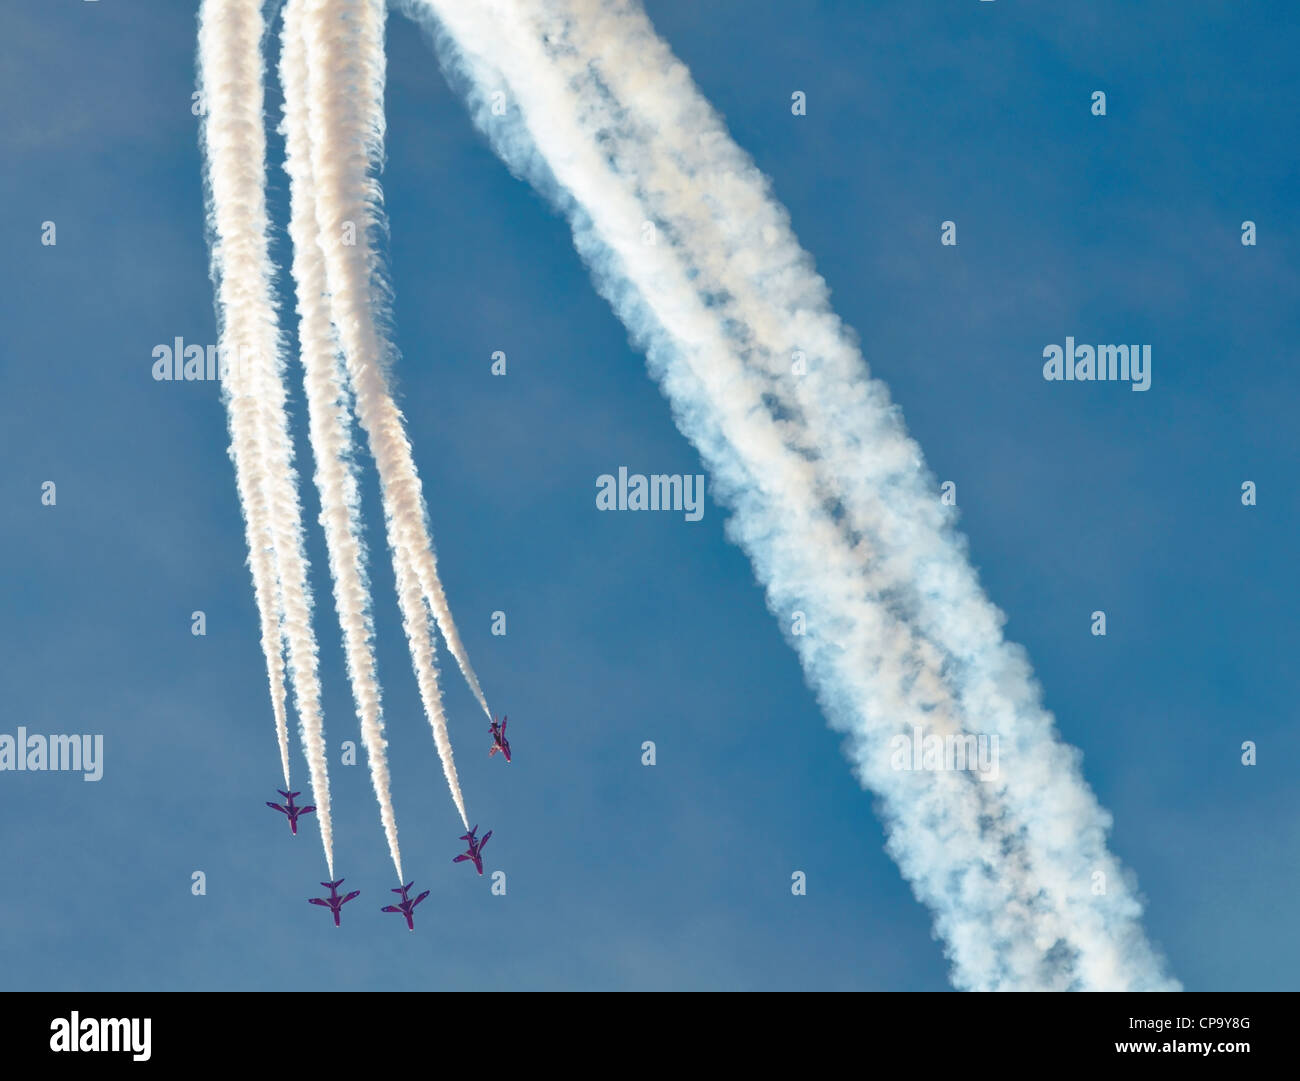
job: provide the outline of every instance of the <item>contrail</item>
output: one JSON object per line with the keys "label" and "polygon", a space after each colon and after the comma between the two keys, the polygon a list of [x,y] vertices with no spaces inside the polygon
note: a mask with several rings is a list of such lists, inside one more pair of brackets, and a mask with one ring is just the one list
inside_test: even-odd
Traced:
{"label": "contrail", "polygon": [[238,496],[244,517],[251,569],[285,786],[290,783],[285,681],[278,588],[265,494],[260,479],[264,472],[256,398],[250,384],[251,374],[246,363],[229,363],[229,357],[252,352],[249,335],[257,333],[244,317],[249,310],[244,298],[245,282],[226,276],[220,249],[233,250],[245,244],[256,226],[248,218],[256,213],[260,191],[251,203],[243,193],[252,191],[229,168],[214,176],[212,162],[218,158],[231,161],[230,146],[240,147],[244,139],[239,111],[248,82],[257,80],[256,48],[250,53],[245,41],[258,38],[234,18],[242,12],[221,12],[216,4],[208,4],[202,12],[199,36],[199,90],[208,104],[201,123],[208,233],[212,254],[211,272],[216,290],[220,349],[228,364],[221,384],[231,432],[230,454],[235,466]]}
{"label": "contrail", "polygon": [[[772,196],[767,180],[729,137],[723,124],[637,5],[620,0],[546,0],[545,7],[552,54],[573,78],[586,81],[580,98],[594,110],[588,117],[623,173],[633,179],[652,217],[663,222],[700,295],[706,295],[746,361],[769,378],[764,391],[784,415],[794,418],[792,438],[812,458],[854,535],[872,538],[876,574],[908,622],[942,650],[947,680],[956,692],[968,727],[996,731],[1013,760],[998,794],[1025,825],[1040,875],[1051,874],[1076,937],[1095,946],[1077,960],[1087,985],[1108,986],[1123,978],[1124,967],[1157,971],[1129,906],[1104,905],[1078,886],[1098,870],[1122,885],[1123,872],[1104,847],[1109,820],[1081,778],[1076,753],[1059,742],[1022,649],[1003,641],[1003,616],[982,593],[950,511],[935,496],[936,486],[892,407],[885,386],[870,379],[866,366],[829,304],[826,287],[790,229],[788,215]],[[792,376],[792,357],[804,355],[806,372]],[[603,101],[602,121],[593,112]]]}
{"label": "contrail", "polygon": [[[273,287],[274,271],[268,254],[261,43],[264,26],[259,0],[204,0],[200,8],[199,61],[206,115],[202,131],[208,193],[208,222],[223,355],[229,359],[225,389],[240,496],[244,511],[266,652],[269,598],[278,598],[277,654],[281,634],[288,649],[289,668],[327,866],[333,874],[332,829],[314,636],[294,472],[285,410],[281,347]],[[276,706],[276,664],[267,650],[286,784],[288,772],[282,701]]]}
{"label": "contrail", "polygon": [[[444,64],[466,88],[476,120],[511,166],[551,196],[571,218],[579,251],[666,389],[680,427],[695,442],[735,511],[729,531],[750,554],[774,612],[805,611],[810,631],[794,639],[809,679],[833,724],[850,732],[859,778],[881,796],[893,854],[920,899],[932,907],[960,988],[1147,988],[1172,986],[1142,936],[1135,890],[1104,845],[1109,820],[1078,773],[1077,752],[1059,743],[1021,651],[1002,642],[999,615],[981,592],[919,455],[825,303],[825,290],[754,169],[718,173],[738,151],[661,42],[646,61],[603,53],[612,37],[632,49],[654,35],[638,9],[613,4],[592,24],[593,7],[494,2],[470,7],[439,0],[418,0],[409,6],[425,23],[433,11],[451,37],[435,32]],[[902,772],[889,765],[890,736],[915,724],[928,732],[995,733],[1009,744],[1000,779],[984,784],[958,772]],[[833,377],[790,387],[793,348],[822,364],[832,329],[838,351]],[[752,218],[725,200],[733,185],[755,185],[765,211]],[[777,328],[750,308],[761,295],[794,327]],[[518,113],[494,117],[487,95],[506,88]],[[843,438],[826,439],[828,420],[859,413]],[[659,244],[645,245],[638,234],[645,220],[661,222]],[[698,182],[707,173],[706,195],[680,194],[682,176]],[[746,292],[733,287],[747,273],[763,284]],[[699,223],[709,227],[695,243],[682,235]],[[663,131],[666,115],[681,131]]]}
{"label": "contrail", "polygon": [[394,350],[379,329],[376,314],[388,292],[371,237],[384,227],[381,189],[370,171],[382,161],[385,9],[382,0],[291,0],[291,6],[301,4],[309,81],[310,146],[319,243],[323,254],[331,310],[354,395],[357,417],[368,436],[379,477],[400,605],[422,701],[453,799],[465,825],[469,824],[451,750],[430,634],[429,610],[483,710],[491,714],[454,624],[437,571],[420,482],[401,416],[388,389],[386,371]]}
{"label": "contrail", "polygon": [[380,689],[373,650],[373,626],[352,445],[349,396],[330,322],[323,257],[318,240],[308,117],[308,76],[301,21],[302,3],[293,0],[285,10],[279,75],[285,99],[281,131],[286,143],[285,169],[290,181],[290,235],[293,247],[292,274],[295,283],[299,318],[299,342],[308,408],[310,440],[316,461],[315,482],[321,501],[321,516],[334,588],[335,605],[344,638],[346,662],[384,832],[399,881],[404,881],[386,750]]}

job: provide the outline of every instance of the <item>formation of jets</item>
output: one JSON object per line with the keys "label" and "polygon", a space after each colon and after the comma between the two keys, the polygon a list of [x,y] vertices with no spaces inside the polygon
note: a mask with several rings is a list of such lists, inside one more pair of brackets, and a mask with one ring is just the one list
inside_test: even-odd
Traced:
{"label": "formation of jets", "polygon": [[[330,909],[336,928],[341,925],[341,907],[361,894],[357,889],[341,896],[338,891],[344,880],[340,879],[334,882],[322,882],[321,885],[329,890],[329,898],[308,898],[309,903]],[[481,839],[476,837],[478,826],[476,825],[458,839],[467,842],[467,851],[453,858],[453,864],[471,860],[479,876],[483,875],[482,850],[492,835],[493,830],[488,830]],[[415,884],[412,882],[391,891],[400,895],[401,899],[397,904],[383,906],[381,912],[403,914],[409,930],[414,931],[414,908],[429,896],[430,891],[425,890],[412,900],[407,893]],[[276,790],[286,801],[284,805],[268,801],[266,805],[286,816],[292,833],[296,836],[299,816],[316,811],[313,805],[297,806],[294,801],[301,793]],[[507,763],[511,760],[510,746],[506,736],[507,717],[503,716],[499,724],[494,717],[489,728],[493,741],[489,753],[489,758],[501,751]]]}

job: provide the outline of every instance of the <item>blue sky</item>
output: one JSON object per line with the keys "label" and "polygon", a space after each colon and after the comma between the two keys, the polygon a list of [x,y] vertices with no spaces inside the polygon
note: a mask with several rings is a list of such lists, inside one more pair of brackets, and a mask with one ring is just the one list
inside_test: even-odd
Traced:
{"label": "blue sky", "polygon": [[[339,765],[337,745],[357,736],[318,530],[309,533],[335,806],[336,871],[362,892],[338,930],[305,902],[325,873],[313,822],[295,839],[264,806],[280,779],[223,411],[214,385],[156,383],[149,374],[155,344],[215,338],[194,116],[194,3],[105,1],[5,8],[2,90],[3,370],[3,716],[0,731],[104,733],[105,777],[0,772],[0,989],[674,988],[939,990],[948,986],[941,946],[890,859],[868,794],[859,789],[714,502],[696,524],[673,514],[600,514],[594,479],[614,470],[697,473],[699,460],[574,253],[567,228],[479,139],[414,26],[390,20],[388,201],[401,393],[449,597],[491,703],[510,714],[515,763],[489,760],[483,719],[444,654],[444,684],[470,817],[495,831],[486,866],[508,872],[506,898],[451,860],[459,830],[421,711],[398,618],[373,481],[365,493],[394,790],[407,874],[430,891],[413,936],[380,912],[393,878],[365,768]],[[955,481],[972,556],[1114,823],[1111,846],[1142,884],[1148,933],[1189,989],[1296,989],[1298,863],[1295,570],[1297,431],[1296,53],[1300,16],[1288,3],[1096,3],[1062,12],[1012,3],[810,3],[650,1],[650,16],[765,173],[940,479]],[[1065,339],[1153,343],[1153,389],[1043,382],[1041,350]],[[957,249],[938,245],[942,220],[958,222]],[[1106,609],[1108,637],[1090,636],[1088,615]],[[493,350],[507,352],[509,376],[488,374]],[[808,896],[790,896],[791,871],[808,873]],[[1108,116],[1089,115],[1094,89],[1108,92]],[[1259,506],[1241,507],[1242,481],[1257,482]],[[1244,219],[1258,222],[1259,245],[1239,244]],[[495,609],[508,612],[508,636],[489,635]],[[808,116],[790,116],[794,89],[808,93]],[[1239,764],[1245,739],[1258,742],[1259,765]],[[207,637],[189,634],[193,610],[207,613]],[[646,739],[657,742],[659,765],[639,765]],[[192,871],[206,872],[207,896],[190,895]],[[45,480],[57,482],[57,507],[40,505]],[[57,246],[39,244],[45,220],[57,223]],[[302,463],[302,387],[293,388]]]}

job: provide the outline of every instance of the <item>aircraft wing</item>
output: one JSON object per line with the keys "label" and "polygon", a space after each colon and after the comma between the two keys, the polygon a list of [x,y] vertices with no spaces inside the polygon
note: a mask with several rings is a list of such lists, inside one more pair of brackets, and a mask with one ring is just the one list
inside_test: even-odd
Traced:
{"label": "aircraft wing", "polygon": [[487,842],[492,835],[493,831],[489,830],[484,836],[480,842],[478,846],[480,852]]}
{"label": "aircraft wing", "polygon": [[453,858],[453,862],[462,862],[470,859],[471,857],[467,854],[461,854]]}
{"label": "aircraft wing", "polygon": [[330,903],[325,900],[317,898],[308,899],[310,903],[326,907],[330,907]]}
{"label": "aircraft wing", "polygon": [[411,903],[413,908],[424,900],[431,892],[427,890],[423,892]]}
{"label": "aircraft wing", "polygon": [[383,906],[381,910],[382,912],[393,913],[400,913],[401,909],[396,906],[388,905],[390,906]]}
{"label": "aircraft wing", "polygon": [[357,890],[348,893],[339,904],[345,903],[359,896],[361,891]]}
{"label": "aircraft wing", "polygon": [[288,811],[281,805],[269,801],[265,804],[269,807],[287,815]]}

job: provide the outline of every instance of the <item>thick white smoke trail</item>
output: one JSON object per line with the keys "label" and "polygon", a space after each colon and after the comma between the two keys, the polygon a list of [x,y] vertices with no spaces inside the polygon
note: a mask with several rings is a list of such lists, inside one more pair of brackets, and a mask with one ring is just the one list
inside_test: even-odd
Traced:
{"label": "thick white smoke trail", "polygon": [[420,483],[401,415],[388,389],[386,371],[393,349],[380,330],[378,317],[386,292],[372,237],[382,228],[382,194],[372,172],[383,161],[384,0],[290,0],[301,4],[309,80],[311,165],[316,193],[317,235],[323,256],[331,310],[354,395],[357,417],[368,436],[379,477],[403,623],[408,638],[421,697],[453,799],[464,823],[469,825],[451,751],[430,635],[429,609],[485,714],[489,710],[453,621],[437,571]]}
{"label": "thick white smoke trail", "polygon": [[[281,347],[275,306],[265,198],[265,147],[261,47],[264,26],[259,0],[205,0],[200,9],[199,61],[206,112],[203,134],[209,201],[209,223],[223,353],[229,359],[225,387],[239,491],[245,515],[266,649],[268,591],[278,597],[279,632],[288,648],[289,668],[327,866],[333,874],[332,829],[314,636],[294,472],[284,404]],[[287,739],[282,738],[282,758],[287,782]],[[277,727],[282,723],[282,704],[277,711]],[[272,676],[273,707],[277,684]],[[275,583],[267,589],[268,572]]]}
{"label": "thick white smoke trail", "polygon": [[404,881],[391,788],[380,691],[373,648],[373,627],[352,446],[349,395],[330,321],[323,255],[317,238],[316,199],[311,167],[307,67],[301,21],[302,3],[292,0],[284,12],[280,74],[284,95],[284,117],[281,130],[286,142],[285,169],[290,179],[290,235],[293,247],[292,267],[299,317],[299,341],[308,408],[310,440],[316,460],[315,483],[321,499],[321,515],[334,587],[335,605],[343,635],[347,667],[383,828],[399,881]]}
{"label": "thick white smoke trail", "polygon": [[[636,187],[649,213],[667,229],[700,294],[707,295],[747,362],[769,378],[765,393],[789,417],[792,440],[812,459],[855,536],[869,537],[875,552],[874,573],[905,618],[943,652],[944,670],[958,697],[967,728],[997,733],[1013,764],[998,784],[997,796],[1025,824],[1036,873],[1061,901],[1075,939],[1092,947],[1081,949],[1077,964],[1086,986],[1128,985],[1156,968],[1136,923],[1136,904],[1099,903],[1091,890],[1078,888],[1100,870],[1110,882],[1123,883],[1123,871],[1105,849],[1109,820],[1081,779],[1075,753],[1058,741],[1023,652],[1001,638],[1002,615],[984,596],[952,522],[881,384],[870,379],[864,362],[829,306],[826,288],[790,230],[788,217],[751,161],[730,139],[723,125],[637,5],[618,0],[546,0],[543,32],[551,38],[550,52],[582,88],[578,96],[593,110],[587,121]],[[791,359],[799,351],[807,358],[805,375],[791,375]]]}
{"label": "thick white smoke trail", "polygon": [[[967,727],[995,732],[1014,766],[1002,777],[997,795],[1025,824],[1038,875],[1062,901],[1075,938],[1099,948],[1082,950],[1078,961],[1085,983],[1097,986],[1125,985],[1155,967],[1135,922],[1136,904],[1098,903],[1091,890],[1079,888],[1095,871],[1120,884],[1123,872],[1104,846],[1109,820],[1081,779],[1076,754],[1059,742],[1022,649],[1001,638],[1002,615],[984,596],[958,533],[881,383],[871,380],[864,362],[829,305],[827,289],[790,229],[788,216],[771,195],[766,179],[728,136],[725,127],[637,5],[623,0],[546,0],[543,32],[551,36],[551,53],[582,86],[581,100],[604,105],[598,127],[621,172],[634,180],[650,215],[666,227],[700,294],[707,294],[749,363],[769,377],[766,391],[781,410],[798,419],[791,436],[813,459],[853,533],[870,538],[876,554],[873,570],[907,620],[942,650],[947,681],[957,694]],[[791,375],[791,358],[802,351],[807,368],[802,376]]]}
{"label": "thick white smoke trail", "polygon": [[[1057,742],[1021,652],[1001,643],[999,615],[982,595],[913,445],[825,305],[824,288],[790,234],[782,211],[661,43],[646,64],[627,54],[605,55],[613,36],[636,49],[652,32],[640,12],[622,5],[609,9],[627,24],[568,22],[566,6],[499,2],[474,6],[419,0],[411,8],[425,22],[433,10],[452,36],[439,38],[444,61],[466,78],[476,118],[509,163],[554,197],[572,218],[577,243],[599,286],[648,353],[684,431],[695,441],[736,510],[731,531],[751,555],[774,612],[807,611],[811,633],[796,640],[808,676],[833,722],[851,733],[860,778],[882,796],[892,852],[920,898],[933,908],[960,987],[1169,987],[1136,922],[1141,909],[1103,842],[1108,820],[1079,776],[1075,752]],[[962,774],[891,769],[889,736],[916,723],[928,732],[997,733],[1003,742],[1000,780],[981,784]],[[790,354],[798,347],[818,364],[835,348],[835,367],[802,385],[790,377]],[[493,117],[485,95],[506,88],[519,111],[514,118]],[[647,218],[663,224],[661,244],[645,246],[637,233]],[[766,302],[790,322],[778,328],[757,307]],[[1106,875],[1107,894],[1092,895],[1095,871]],[[839,423],[855,435],[826,440]],[[745,188],[746,202],[730,203],[735,187]],[[682,193],[683,180],[702,185],[699,193]]]}
{"label": "thick white smoke trail", "polygon": [[[257,177],[241,177],[227,168],[215,175],[210,164],[215,160],[243,162],[238,153],[248,136],[244,130],[254,113],[260,114],[260,89],[255,106],[246,100],[248,82],[261,83],[256,24],[245,23],[242,9],[221,10],[222,5],[208,3],[202,12],[199,34],[199,77],[201,94],[216,107],[207,109],[202,123],[209,240],[212,250],[212,274],[217,293],[217,311],[220,346],[227,358],[242,346],[251,354],[253,341],[261,331],[247,322],[246,282],[225,274],[226,250],[233,252],[247,245],[256,227],[262,191],[253,192]],[[229,364],[222,388],[231,432],[230,455],[235,467],[238,495],[243,515],[276,731],[286,789],[290,782],[285,676],[280,625],[280,604],[265,492],[260,480],[264,472],[256,397],[251,389],[251,374],[246,364]]]}

